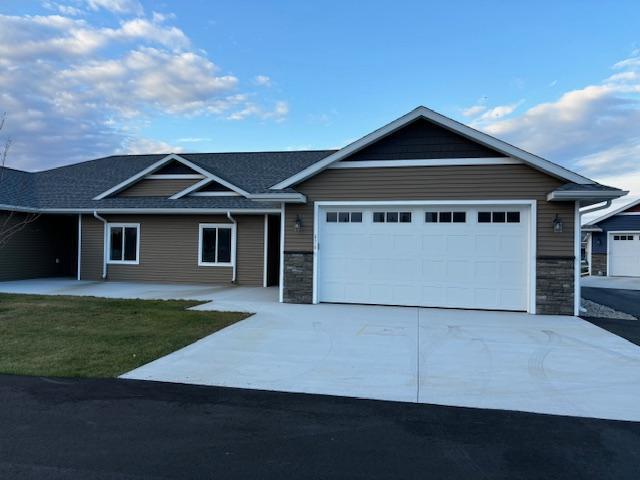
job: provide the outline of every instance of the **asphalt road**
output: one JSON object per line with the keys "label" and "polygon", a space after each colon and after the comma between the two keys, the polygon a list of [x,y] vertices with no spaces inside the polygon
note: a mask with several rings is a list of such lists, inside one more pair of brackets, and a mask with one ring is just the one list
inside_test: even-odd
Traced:
{"label": "asphalt road", "polygon": [[323,478],[373,479],[377,478],[516,479],[637,479],[640,462],[640,423],[609,421],[511,412],[361,400],[344,398],[118,380],[69,380],[32,377],[0,376],[0,478],[98,479],[181,478],[250,479]]}
{"label": "asphalt road", "polygon": [[614,309],[634,316],[640,319],[640,291],[636,290],[582,287],[581,292],[582,297],[586,299]]}

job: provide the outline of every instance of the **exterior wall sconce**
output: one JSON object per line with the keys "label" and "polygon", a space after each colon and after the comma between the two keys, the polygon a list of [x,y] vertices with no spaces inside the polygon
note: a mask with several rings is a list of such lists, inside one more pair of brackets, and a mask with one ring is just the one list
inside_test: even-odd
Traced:
{"label": "exterior wall sconce", "polygon": [[303,226],[303,221],[301,216],[299,215],[297,215],[295,221],[295,230],[296,232],[300,232],[302,230]]}
{"label": "exterior wall sconce", "polygon": [[560,218],[558,214],[556,214],[554,219],[553,222],[553,229],[554,233],[562,233],[563,231],[563,222],[561,218]]}

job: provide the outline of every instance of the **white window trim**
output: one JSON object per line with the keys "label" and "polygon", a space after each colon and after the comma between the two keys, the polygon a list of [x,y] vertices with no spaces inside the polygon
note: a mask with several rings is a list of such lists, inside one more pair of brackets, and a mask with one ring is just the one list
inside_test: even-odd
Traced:
{"label": "white window trim", "polygon": [[[107,223],[107,264],[124,265],[138,265],[140,258],[140,223]],[[136,260],[111,260],[111,228],[136,228]],[[124,249],[125,235],[123,229],[123,237],[122,254],[124,259]]]}
{"label": "white window trim", "polygon": [[536,314],[536,293],[537,287],[536,280],[537,258],[537,200],[530,200],[514,199],[512,200],[454,200],[432,201],[412,200],[404,201],[400,200],[395,201],[314,201],[313,261],[312,298],[313,305],[319,303],[318,296],[318,232],[321,207],[350,207],[357,206],[374,208],[380,206],[424,206],[428,207],[439,206],[475,206],[492,205],[529,206],[529,228],[528,243],[529,255],[528,290],[527,313]]}
{"label": "white window trim", "polygon": [[[236,253],[236,225],[232,223],[206,223],[202,224],[199,224],[198,249],[198,266],[228,267],[232,267],[235,265]],[[203,230],[206,228],[225,228],[231,230],[231,262],[206,262],[202,260],[202,250]],[[216,257],[218,253],[217,246],[218,236],[216,232]]]}

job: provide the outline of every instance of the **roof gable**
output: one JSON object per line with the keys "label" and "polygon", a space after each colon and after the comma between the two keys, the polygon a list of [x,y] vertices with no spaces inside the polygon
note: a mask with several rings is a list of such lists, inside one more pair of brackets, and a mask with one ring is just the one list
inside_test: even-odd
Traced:
{"label": "roof gable", "polygon": [[357,152],[342,159],[341,161],[368,161],[391,160],[440,159],[447,158],[479,158],[506,157],[503,153],[496,151],[468,138],[434,123],[421,116],[390,134],[375,141]]}
{"label": "roof gable", "polygon": [[598,224],[616,215],[629,212],[630,213],[640,212],[640,198],[636,200],[615,209],[585,224],[584,226],[593,226]]}
{"label": "roof gable", "polygon": [[475,142],[487,148],[521,161],[543,172],[560,179],[580,184],[593,184],[593,181],[552,162],[532,154],[500,140],[437,113],[425,107],[421,106],[352,143],[281,182],[272,185],[272,189],[281,189],[290,187],[299,183],[327,168],[332,164],[351,156],[380,140],[392,134],[407,125],[419,119],[424,119]]}

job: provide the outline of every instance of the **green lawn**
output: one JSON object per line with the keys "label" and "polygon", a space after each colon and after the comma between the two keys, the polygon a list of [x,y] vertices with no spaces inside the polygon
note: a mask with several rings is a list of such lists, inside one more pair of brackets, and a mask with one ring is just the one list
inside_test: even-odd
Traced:
{"label": "green lawn", "polygon": [[0,294],[0,373],[52,376],[95,377],[114,377],[187,345],[202,337],[212,333],[247,317],[245,313],[209,312],[197,312],[184,310],[201,302],[185,301],[125,300],[84,297]]}

